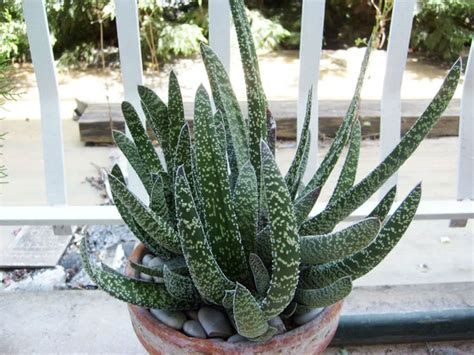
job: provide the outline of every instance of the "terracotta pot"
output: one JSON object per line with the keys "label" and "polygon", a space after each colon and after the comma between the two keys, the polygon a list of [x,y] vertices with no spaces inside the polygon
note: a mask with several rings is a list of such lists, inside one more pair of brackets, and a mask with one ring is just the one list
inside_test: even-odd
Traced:
{"label": "terracotta pot", "polygon": [[[342,302],[339,302],[325,309],[311,322],[280,335],[274,337],[269,341],[260,343],[250,342],[228,343],[220,339],[199,339],[190,337],[163,324],[158,320],[146,309],[132,305],[128,306],[133,326],[136,334],[142,344],[150,354],[173,354],[194,353],[217,354],[238,354],[242,353],[249,354],[255,353],[264,354],[274,354],[278,352],[285,354],[319,354],[327,347],[333,337],[338,325]],[[138,263],[147,250],[141,243],[133,252],[129,258],[133,261]],[[128,276],[134,276],[135,272],[129,265],[125,271]]]}

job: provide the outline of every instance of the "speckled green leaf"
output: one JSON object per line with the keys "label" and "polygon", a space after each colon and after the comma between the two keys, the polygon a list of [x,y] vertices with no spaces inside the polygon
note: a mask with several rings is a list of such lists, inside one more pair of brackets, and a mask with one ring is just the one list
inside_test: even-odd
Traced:
{"label": "speckled green leaf", "polygon": [[164,283],[167,291],[170,295],[180,300],[186,300],[190,302],[194,302],[198,300],[199,296],[194,286],[192,278],[189,276],[185,276],[174,272],[166,265],[164,265],[163,270]]}
{"label": "speckled green leaf", "polygon": [[79,248],[81,256],[82,264],[83,268],[86,272],[89,277],[97,284],[98,282],[94,273],[94,271],[91,267],[90,255],[91,255],[90,249],[88,245],[89,241],[87,237],[83,237],[80,242]]}
{"label": "speckled green leaf", "polygon": [[171,215],[168,207],[163,188],[164,188],[162,180],[159,175],[155,177],[155,181],[152,188],[150,196],[150,203],[149,208],[154,212],[160,217],[171,225],[173,223]]}
{"label": "speckled green leaf", "polygon": [[158,96],[154,91],[144,86],[138,85],[138,93],[141,101],[141,105],[147,121],[150,125],[155,135],[163,150],[167,164],[167,166],[171,166],[174,150],[170,149],[169,144],[169,122],[168,109],[166,105]]}
{"label": "speckled green leaf", "polygon": [[461,62],[459,59],[452,67],[440,89],[435,97],[424,112],[411,128],[403,137],[399,143],[387,157],[368,175],[360,182],[345,193],[339,198],[325,208],[321,213],[304,223],[300,230],[302,234],[315,234],[326,233],[332,230],[336,224],[347,216],[360,206],[390,178],[411,155],[430,131],[448,105],[457,87],[461,70]]}
{"label": "speckled green leaf", "polygon": [[396,186],[395,186],[390,189],[378,204],[368,216],[369,217],[377,217],[379,220],[384,221],[388,214],[393,203],[395,199],[397,190]]}
{"label": "speckled green leaf", "polygon": [[376,218],[368,218],[337,232],[323,235],[309,236],[300,237],[301,257],[301,261],[306,264],[321,264],[343,258],[356,252],[366,247],[376,237],[380,227],[380,221]]}
{"label": "speckled green leaf", "polygon": [[[133,215],[129,209],[123,204],[121,200],[117,195],[114,189],[112,189],[112,195],[116,206],[122,218],[125,223],[136,237],[139,240],[147,247],[147,249],[157,255],[161,255],[163,253],[163,249],[157,240],[153,238],[141,228],[135,220]],[[114,165],[114,166],[111,172],[111,175],[124,185],[125,183],[123,175],[118,165]],[[169,257],[173,256],[174,254],[168,251],[165,255]]]}
{"label": "speckled green leaf", "polygon": [[341,300],[350,294],[352,287],[351,276],[346,276],[325,287],[317,289],[307,289],[297,288],[295,295],[295,300],[299,303],[313,308],[320,307],[326,307],[331,305]]}
{"label": "speckled green leaf", "polygon": [[244,118],[238,101],[232,88],[227,72],[217,56],[208,45],[201,44],[201,53],[207,72],[211,86],[213,98],[217,109],[223,113],[224,117],[227,121],[227,126],[230,132],[231,142],[234,151],[238,171],[250,159],[248,143],[248,134]]}
{"label": "speckled green leaf", "polygon": [[266,110],[267,106],[266,99],[261,81],[257,57],[249,22],[247,18],[243,1],[237,0],[230,0],[231,11],[236,31],[241,57],[246,85],[246,90],[248,106],[250,159],[253,165],[259,175],[260,163],[260,139],[266,139],[267,134],[266,123]]}
{"label": "speckled green leaf", "polygon": [[268,328],[268,324],[257,302],[248,289],[247,289],[238,282],[236,286],[233,303],[233,314],[238,334],[248,338],[255,338],[264,334]]}
{"label": "speckled green leaf", "polygon": [[257,254],[251,253],[249,256],[249,263],[252,273],[257,293],[263,295],[267,293],[270,283],[270,276],[263,262]]}
{"label": "speckled green leaf", "polygon": [[346,144],[349,138],[351,128],[355,120],[356,120],[360,102],[360,95],[365,75],[369,60],[371,49],[371,41],[369,41],[364,57],[358,79],[354,95],[352,99],[342,124],[339,128],[328,152],[321,163],[316,172],[305,188],[302,194],[305,194],[317,187],[322,187],[327,180],[342,152],[343,148]]}
{"label": "speckled green leaf", "polygon": [[308,93],[305,119],[303,125],[300,138],[296,152],[289,169],[285,177],[285,181],[287,185],[290,195],[293,199],[295,198],[301,179],[306,169],[306,165],[307,159],[304,159],[305,154],[307,156],[309,151],[310,145],[310,134],[309,125],[311,117],[312,97],[312,87]]}
{"label": "speckled green leaf", "polygon": [[139,272],[144,273],[151,276],[162,277],[163,275],[163,268],[166,264],[168,268],[174,272],[183,275],[189,274],[187,268],[184,258],[180,257],[176,257],[170,260],[164,260],[164,264],[151,268],[146,266],[142,264],[136,263],[130,260],[129,261],[131,267]]}
{"label": "speckled green leaf", "polygon": [[277,131],[277,127],[275,119],[273,115],[269,109],[267,107],[266,112],[266,120],[267,138],[266,140],[270,150],[271,150],[272,154],[275,155],[276,145]]}
{"label": "speckled green leaf", "polygon": [[169,149],[173,154],[176,150],[176,147],[178,143],[178,139],[183,126],[186,123],[185,120],[183,101],[179,84],[178,80],[174,72],[172,70],[169,77],[168,100],[168,114],[169,120],[168,141]]}
{"label": "speckled green leaf", "polygon": [[227,290],[226,289],[225,294],[222,300],[222,306],[227,309],[230,310],[233,308],[233,301],[235,293],[235,290]]}
{"label": "speckled green leaf", "polygon": [[127,160],[135,171],[143,184],[148,193],[150,193],[153,185],[150,172],[147,165],[143,161],[139,152],[132,140],[128,138],[125,134],[119,131],[114,130],[113,133],[114,140],[117,146],[125,156]]}
{"label": "speckled green leaf", "polygon": [[195,302],[191,302],[174,298],[168,293],[164,285],[162,284],[129,278],[119,273],[104,265],[98,266],[91,262],[88,256],[88,251],[85,245],[85,237],[81,242],[81,249],[83,252],[83,260],[85,269],[90,271],[92,277],[99,287],[114,297],[126,302],[147,308],[159,308],[165,310],[183,310],[192,309],[196,306]]}
{"label": "speckled green leaf", "polygon": [[137,224],[155,241],[170,251],[177,253],[181,253],[181,248],[178,235],[168,223],[143,204],[134,194],[130,192],[122,182],[110,174],[109,177],[110,184],[114,195],[130,212]]}
{"label": "speckled green leaf", "polygon": [[151,173],[157,173],[164,172],[164,169],[159,157],[151,141],[148,136],[138,115],[133,106],[125,100],[122,104],[122,111],[126,122],[134,141],[141,158]]}
{"label": "speckled green leaf", "polygon": [[328,203],[330,203],[334,201],[341,196],[345,192],[353,186],[356,176],[358,162],[359,158],[361,137],[361,128],[359,120],[356,120],[353,127],[350,141],[346,158],[337,183],[333,193]]}
{"label": "speckled green leaf", "polygon": [[295,200],[294,210],[297,226],[299,226],[303,223],[310,213],[321,192],[321,188],[317,187],[311,191],[297,198],[296,202]]}
{"label": "speckled green leaf", "polygon": [[270,319],[278,315],[290,302],[293,297],[298,280],[300,257],[299,241],[296,223],[293,211],[292,201],[283,178],[280,173],[273,156],[267,145],[262,141],[261,147],[262,155],[262,165],[263,189],[267,205],[269,221],[272,231],[271,236],[272,262],[271,283],[265,298],[262,302],[262,310],[266,319]]}
{"label": "speckled green leaf", "polygon": [[183,253],[195,286],[201,296],[209,302],[220,304],[225,294],[225,290],[234,288],[235,284],[226,277],[219,266],[213,255],[191,195],[190,188],[186,179],[184,169],[180,167],[177,172],[175,188],[176,202],[176,208],[178,219],[178,227],[182,245]]}
{"label": "speckled green leaf", "polygon": [[197,91],[195,103],[195,136],[197,167],[197,173],[203,205],[207,235],[214,256],[224,272],[230,279],[243,281],[250,279],[236,219],[234,213],[226,162],[225,153],[220,147],[213,120],[209,98],[202,85]]}
{"label": "speckled green leaf", "polygon": [[305,288],[310,288],[317,287],[323,283],[327,284],[334,282],[342,277],[349,276],[354,280],[364,275],[378,265],[395,246],[403,235],[415,215],[421,196],[421,185],[417,185],[410,193],[393,214],[383,226],[375,240],[369,246],[358,252],[352,255],[334,262],[317,266],[310,267],[302,272],[300,279],[301,286]]}
{"label": "speckled green leaf", "polygon": [[267,331],[263,334],[260,336],[253,338],[248,339],[251,341],[258,342],[264,342],[270,340],[273,336],[277,334],[278,330],[278,329],[274,327],[269,325]]}
{"label": "speckled green leaf", "polygon": [[249,160],[247,163],[243,165],[235,184],[233,200],[234,200],[235,212],[244,250],[246,256],[256,251],[256,240],[258,211],[258,190],[256,174]]}
{"label": "speckled green leaf", "polygon": [[257,249],[257,253],[264,263],[267,268],[271,268],[272,263],[272,259],[271,236],[271,226],[267,226],[263,229],[257,233],[256,244]]}

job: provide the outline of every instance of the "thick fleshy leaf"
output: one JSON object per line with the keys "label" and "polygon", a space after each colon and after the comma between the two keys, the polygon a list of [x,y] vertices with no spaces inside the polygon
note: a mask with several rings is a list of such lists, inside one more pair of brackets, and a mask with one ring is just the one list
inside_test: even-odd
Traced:
{"label": "thick fleshy leaf", "polygon": [[342,194],[352,187],[354,183],[356,175],[358,162],[359,158],[361,137],[361,128],[359,120],[356,120],[353,127],[350,141],[345,161],[337,183],[333,193],[328,203],[329,204],[337,199],[342,196]]}
{"label": "thick fleshy leaf", "polygon": [[300,226],[305,220],[310,213],[321,192],[321,188],[319,186],[313,190],[302,196],[297,198],[296,202],[295,200],[294,210],[297,226]]}
{"label": "thick fleshy leaf", "polygon": [[254,281],[256,288],[258,294],[263,295],[267,293],[270,283],[270,276],[263,262],[257,254],[251,253],[249,256],[249,263],[253,276]]}
{"label": "thick fleshy leaf", "polygon": [[122,104],[122,111],[126,122],[134,141],[141,158],[151,173],[159,173],[165,171],[158,155],[150,139],[147,134],[137,113],[133,106],[125,100]]}
{"label": "thick fleshy leaf", "polygon": [[346,276],[325,287],[317,289],[307,289],[297,288],[295,295],[295,300],[299,303],[313,308],[320,307],[326,307],[331,305],[341,300],[350,294],[352,287],[351,276]]}
{"label": "thick fleshy leaf", "polygon": [[337,232],[323,235],[309,236],[300,237],[301,258],[301,262],[307,264],[321,264],[333,261],[350,255],[366,247],[374,240],[380,228],[380,221],[376,218],[369,218]]}
{"label": "thick fleshy leaf", "polygon": [[[100,267],[91,262],[87,255],[83,255],[83,260],[85,264],[85,269],[91,271],[92,277],[100,288],[114,297],[128,303],[147,308],[157,308],[170,311],[179,310],[187,310],[195,308],[198,304],[185,300],[177,299],[171,296],[167,291],[164,285],[158,283],[129,278],[103,265]],[[85,245],[85,237],[80,243]],[[82,247],[83,251],[87,252],[86,247]]]}
{"label": "thick fleshy leaf", "polygon": [[162,179],[159,175],[155,176],[155,181],[152,188],[150,196],[150,206],[149,204],[150,209],[160,217],[171,225],[174,224],[169,210],[164,192],[164,188]]}
{"label": "thick fleshy leaf", "polygon": [[178,229],[179,229],[183,253],[195,286],[201,296],[209,302],[220,304],[225,294],[225,290],[234,289],[235,284],[225,276],[214,257],[207,239],[194,203],[188,182],[187,181],[183,167],[180,167],[177,172],[175,187],[176,203],[176,208],[178,219]]}
{"label": "thick fleshy leaf", "polygon": [[238,101],[232,88],[227,72],[217,56],[208,45],[201,44],[201,52],[211,86],[213,98],[216,105],[217,110],[223,113],[224,118],[227,122],[226,126],[230,132],[231,143],[234,151],[237,168],[239,171],[245,163],[250,159],[248,143],[248,134],[244,118]]}
{"label": "thick fleshy leaf", "polygon": [[266,140],[269,147],[273,155],[275,155],[276,144],[277,132],[277,127],[275,119],[273,115],[269,109],[267,107],[266,112],[267,140]]}
{"label": "thick fleshy leaf", "polygon": [[312,97],[312,87],[308,93],[305,119],[303,125],[300,138],[296,152],[294,158],[286,175],[285,180],[291,197],[294,199],[298,190],[298,188],[305,171],[307,159],[304,159],[305,154],[307,156],[309,151],[310,145],[310,134],[309,125],[311,117]]}
{"label": "thick fleshy leaf", "polygon": [[396,196],[397,188],[396,186],[393,186],[386,194],[378,204],[368,216],[369,217],[377,217],[380,221],[384,221],[387,216],[394,201]]}
{"label": "thick fleshy leaf", "polygon": [[[133,215],[129,209],[121,200],[117,195],[114,189],[112,189],[112,195],[116,206],[123,220],[137,239],[141,241],[147,248],[150,251],[156,255],[164,255],[168,258],[175,256],[175,254],[170,252],[166,250],[160,245],[159,241],[152,237],[142,229],[136,221]],[[122,173],[118,165],[114,165],[114,166],[110,174],[125,186],[125,181]]]}
{"label": "thick fleshy leaf", "polygon": [[134,194],[130,192],[122,182],[110,174],[109,179],[113,194],[129,211],[138,225],[155,241],[170,251],[180,254],[181,252],[181,248],[178,235],[169,224],[141,202]]}
{"label": "thick fleshy leaf", "polygon": [[375,240],[369,246],[358,252],[352,255],[331,263],[311,267],[301,272],[300,281],[302,287],[307,288],[321,287],[322,284],[329,284],[345,276],[351,276],[353,281],[364,275],[377,266],[396,245],[406,230],[415,215],[421,196],[421,183],[415,187],[383,226]]}
{"label": "thick fleshy leaf", "polygon": [[171,150],[169,146],[169,122],[168,109],[166,105],[157,95],[154,91],[144,86],[138,85],[138,93],[141,101],[141,105],[147,121],[150,125],[155,135],[163,150],[168,167],[171,167],[174,150]]}
{"label": "thick fleshy leaf", "polygon": [[220,149],[213,120],[209,98],[202,85],[197,91],[195,105],[195,136],[197,167],[197,173],[203,205],[207,235],[214,256],[224,272],[230,279],[244,282],[250,278],[243,249],[233,206],[225,156],[225,152]]}
{"label": "thick fleshy leaf", "polygon": [[237,36],[246,84],[246,90],[248,106],[250,159],[257,173],[260,174],[260,139],[266,139],[267,134],[266,119],[266,112],[267,106],[266,99],[261,81],[257,57],[249,22],[247,18],[244,2],[239,0],[230,0],[231,11]]}
{"label": "thick fleshy leaf", "polygon": [[271,268],[272,262],[271,233],[271,226],[267,226],[259,232],[258,232],[256,240],[257,253],[264,263],[267,268]]}
{"label": "thick fleshy leaf", "polygon": [[150,193],[152,189],[153,184],[148,166],[144,162],[137,148],[131,139],[129,139],[123,132],[113,130],[113,134],[114,140],[117,146],[121,151],[124,155],[129,163],[135,171],[143,184],[148,193]]}
{"label": "thick fleshy leaf", "polygon": [[362,63],[354,94],[342,124],[336,133],[335,139],[331,145],[329,150],[312,178],[306,186],[302,194],[305,194],[317,187],[321,187],[324,185],[333,169],[340,155],[350,136],[350,130],[355,120],[356,120],[360,102],[360,95],[365,76],[365,75],[369,60],[372,46],[371,44],[372,40],[370,40],[367,47]]}
{"label": "thick fleshy leaf", "polygon": [[163,264],[155,267],[151,268],[142,264],[136,263],[130,260],[129,261],[131,267],[141,273],[144,273],[151,276],[162,277],[163,275],[163,268],[165,264],[172,271],[181,275],[184,275],[188,273],[187,267],[184,258],[180,257],[176,257],[170,260],[165,260]]}
{"label": "thick fleshy leaf", "polygon": [[262,303],[262,310],[266,319],[270,319],[278,315],[290,302],[293,297],[298,280],[300,257],[299,238],[297,232],[297,228],[293,210],[292,202],[285,183],[275,162],[273,155],[267,145],[262,141],[261,145],[262,157],[262,165],[263,189],[267,206],[269,221],[272,231],[271,235],[272,267],[271,283],[267,293]]}
{"label": "thick fleshy leaf", "polygon": [[235,290],[227,290],[226,289],[225,294],[222,300],[222,306],[227,309],[230,310],[233,308],[233,303],[235,292]]}
{"label": "thick fleshy leaf", "polygon": [[176,147],[178,143],[178,139],[180,135],[183,125],[185,125],[185,117],[184,112],[183,101],[179,84],[178,80],[174,72],[172,70],[169,77],[168,100],[168,116],[169,118],[168,143],[170,151],[174,153],[176,151]]}
{"label": "thick fleshy leaf", "polygon": [[190,302],[195,302],[200,298],[194,286],[192,278],[189,276],[182,275],[173,271],[166,265],[164,265],[163,270],[164,283],[167,291],[172,296],[180,300],[186,300]]}
{"label": "thick fleshy leaf", "polygon": [[242,168],[235,184],[233,200],[234,200],[235,212],[246,257],[251,253],[256,252],[256,240],[258,211],[258,193],[257,178],[254,170],[249,160]]}
{"label": "thick fleshy leaf", "polygon": [[260,308],[258,303],[249,291],[238,282],[236,285],[233,303],[233,314],[238,334],[248,338],[255,338],[264,334],[268,328],[268,324]]}
{"label": "thick fleshy leaf", "polygon": [[326,233],[332,230],[336,224],[358,208],[388,180],[413,153],[438,120],[450,101],[457,87],[461,70],[461,62],[459,59],[451,69],[435,97],[424,112],[389,155],[370,173],[360,182],[345,193],[339,198],[325,208],[321,213],[304,223],[300,230],[303,235],[308,234],[315,234]]}
{"label": "thick fleshy leaf", "polygon": [[[179,166],[183,165],[186,174],[189,178],[189,182],[195,201],[200,199],[197,191],[197,187],[195,183],[196,176],[195,171],[195,158],[192,146],[191,141],[190,133],[188,124],[186,122],[181,128],[179,136],[178,141],[174,155],[174,168],[173,177]],[[196,207],[200,208],[199,206]]]}
{"label": "thick fleshy leaf", "polygon": [[263,334],[260,336],[253,338],[248,339],[251,341],[258,342],[264,342],[270,340],[273,336],[277,334],[278,330],[277,328],[269,325],[267,331]]}

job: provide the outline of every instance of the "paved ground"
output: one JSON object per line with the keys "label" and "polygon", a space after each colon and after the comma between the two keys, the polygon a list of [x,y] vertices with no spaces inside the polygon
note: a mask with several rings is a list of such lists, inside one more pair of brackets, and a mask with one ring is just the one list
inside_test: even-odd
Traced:
{"label": "paved ground", "polygon": [[[134,335],[125,304],[116,300],[100,291],[57,291],[53,292],[0,294],[0,313],[2,317],[0,324],[0,353],[53,353],[57,354],[72,353],[83,353],[94,354],[99,353],[144,354],[145,352]],[[355,289],[344,304],[343,314],[354,314],[363,312],[380,313],[403,311],[420,311],[438,309],[456,309],[474,306],[474,284],[452,283],[443,285],[382,288],[367,287]],[[384,353],[413,354],[469,354],[474,352],[474,341],[458,341],[452,342],[365,346],[347,346],[343,348],[334,347],[327,350],[326,354],[379,354]]]}

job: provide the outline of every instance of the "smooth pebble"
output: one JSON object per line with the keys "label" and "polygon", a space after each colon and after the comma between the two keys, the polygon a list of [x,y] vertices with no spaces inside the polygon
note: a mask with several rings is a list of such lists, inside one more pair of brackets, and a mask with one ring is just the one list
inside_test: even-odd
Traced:
{"label": "smooth pebble", "polygon": [[147,254],[145,255],[144,255],[141,262],[143,266],[144,265],[147,266],[148,264],[154,257],[152,254]]}
{"label": "smooth pebble", "polygon": [[145,281],[150,281],[152,280],[152,276],[148,275],[144,273],[140,273],[140,278]]}
{"label": "smooth pebble", "polygon": [[198,312],[198,319],[201,324],[209,337],[216,338],[214,337],[226,338],[234,334],[235,332],[226,314],[214,308],[210,307],[202,307]]}
{"label": "smooth pebble", "polygon": [[153,280],[157,283],[164,283],[164,279],[163,277],[155,276],[154,275]]}
{"label": "smooth pebble", "polygon": [[193,320],[198,320],[198,312],[194,310],[187,310],[189,311],[185,311],[185,313],[188,319]]}
{"label": "smooth pebble", "polygon": [[318,315],[320,314],[323,309],[324,308],[314,308],[307,312],[296,316],[294,318],[294,322],[298,325],[302,325],[307,323],[314,319]]}
{"label": "smooth pebble", "polygon": [[158,309],[150,309],[150,312],[159,320],[164,324],[170,327],[178,330],[182,329],[183,326],[186,321],[186,317],[184,313],[185,312],[175,311],[166,311]]}
{"label": "smooth pebble", "polygon": [[247,341],[247,339],[241,335],[239,334],[235,334],[233,335],[227,339],[227,342],[231,343],[235,343],[240,342]]}
{"label": "smooth pebble", "polygon": [[158,257],[155,257],[149,261],[147,266],[150,268],[156,268],[164,264],[163,260],[162,259]]}
{"label": "smooth pebble", "polygon": [[277,317],[273,318],[268,322],[269,324],[270,325],[278,329],[276,334],[280,334],[286,332],[286,328],[282,320],[278,315]]}
{"label": "smooth pebble", "polygon": [[203,339],[207,338],[205,330],[203,328],[199,322],[195,320],[189,320],[184,323],[183,327],[183,331],[186,335],[197,338],[201,338]]}

